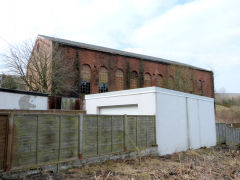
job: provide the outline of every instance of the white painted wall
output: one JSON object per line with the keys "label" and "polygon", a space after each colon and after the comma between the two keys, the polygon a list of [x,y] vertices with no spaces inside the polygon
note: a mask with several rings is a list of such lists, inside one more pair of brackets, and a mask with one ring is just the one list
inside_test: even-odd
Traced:
{"label": "white painted wall", "polygon": [[106,106],[101,107],[103,106],[98,107],[99,109],[98,108],[99,113],[97,114],[105,114],[105,115],[109,114],[122,115],[126,114],[130,115],[134,115],[138,114],[138,105],[136,104],[134,105],[125,105],[109,106],[104,107]]}
{"label": "white painted wall", "polygon": [[196,149],[204,146],[208,147],[216,145],[215,115],[214,106],[214,99],[210,98],[186,93],[155,87],[150,87],[148,88],[144,88],[112,92],[99,94],[89,95],[86,96],[86,109],[88,114],[117,114],[156,115],[156,135],[159,154],[162,155],[182,151],[189,149]]}
{"label": "white painted wall", "polygon": [[21,110],[19,109],[26,110],[47,110],[48,108],[48,97],[46,96],[37,96],[25,94],[14,93],[4,92],[0,92],[0,109],[14,109]]}
{"label": "white painted wall", "polygon": [[160,88],[156,88],[157,95],[156,108],[156,125],[157,129],[156,132],[157,138],[158,150],[161,155],[166,154],[182,151],[189,149],[196,149],[204,146],[208,147],[216,145],[215,115],[214,106],[214,99],[210,98],[181,92]]}
{"label": "white painted wall", "polygon": [[[155,99],[156,101],[155,92],[151,89],[153,88],[140,88],[138,89],[119,91],[104,93],[88,95],[85,96],[86,104],[86,110],[88,114],[99,114],[103,113],[99,110],[104,107],[107,111],[108,114],[113,114],[117,115],[121,114],[142,115],[155,115]],[[130,107],[132,111],[127,107],[131,106],[133,107]],[[136,107],[132,106],[137,106],[137,109]],[[104,113],[106,112],[105,110]]]}

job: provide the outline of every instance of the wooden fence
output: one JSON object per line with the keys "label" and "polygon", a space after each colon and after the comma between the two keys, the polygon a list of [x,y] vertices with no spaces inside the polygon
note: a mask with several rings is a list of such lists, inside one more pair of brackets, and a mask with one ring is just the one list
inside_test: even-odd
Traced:
{"label": "wooden fence", "polygon": [[118,152],[129,151],[135,151],[138,149],[144,149],[156,144],[155,121],[155,116],[124,116],[116,115],[112,116],[104,115],[65,114],[52,113],[48,114],[16,113],[11,115],[6,124],[9,124],[8,132],[0,134],[3,138],[1,139],[7,139],[3,149],[0,149],[0,170],[13,170],[25,168],[32,168],[48,164],[52,164],[79,159],[99,156]]}
{"label": "wooden fence", "polygon": [[231,126],[223,123],[217,123],[216,126],[217,142],[217,144],[221,144],[225,143],[230,146],[233,146],[240,145],[240,128],[230,127]]}

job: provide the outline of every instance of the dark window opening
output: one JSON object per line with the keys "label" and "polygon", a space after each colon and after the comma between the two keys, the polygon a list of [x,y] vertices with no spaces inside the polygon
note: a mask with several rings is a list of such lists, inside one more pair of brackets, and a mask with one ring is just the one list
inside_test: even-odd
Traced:
{"label": "dark window opening", "polygon": [[82,81],[80,84],[80,89],[82,94],[90,94],[91,93],[90,88],[90,82]]}
{"label": "dark window opening", "polygon": [[99,93],[109,92],[108,91],[108,83],[99,83]]}

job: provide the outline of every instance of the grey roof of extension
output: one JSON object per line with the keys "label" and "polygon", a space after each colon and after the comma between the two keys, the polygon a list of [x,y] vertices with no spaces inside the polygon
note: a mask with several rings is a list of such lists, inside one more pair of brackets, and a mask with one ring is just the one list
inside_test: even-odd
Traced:
{"label": "grey roof of extension", "polygon": [[205,69],[178,62],[164,59],[151,56],[145,55],[129,52],[113,49],[100,46],[93,45],[79,42],[77,42],[69,40],[57,38],[43,35],[39,35],[37,36],[56,42],[65,45],[86,49],[103,52],[113,54],[136,58],[148,61],[161,62],[161,63],[179,65],[189,67],[200,70],[211,72],[210,70]]}

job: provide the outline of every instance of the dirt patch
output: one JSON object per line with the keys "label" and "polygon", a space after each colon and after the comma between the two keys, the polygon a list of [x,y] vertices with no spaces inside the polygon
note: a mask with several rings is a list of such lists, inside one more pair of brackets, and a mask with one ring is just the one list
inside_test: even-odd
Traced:
{"label": "dirt patch", "polygon": [[23,178],[25,180],[49,180],[66,179],[70,180],[81,179],[112,179],[132,179],[136,180],[147,179],[225,179],[240,179],[240,154],[239,150],[232,150],[221,147],[214,147],[214,148],[194,150],[190,150],[186,152],[175,153],[175,154],[158,157],[143,157],[141,159],[130,159],[114,161],[108,161],[104,163],[95,164],[83,166],[82,168],[75,168],[60,172],[58,174],[48,173],[34,175]]}

